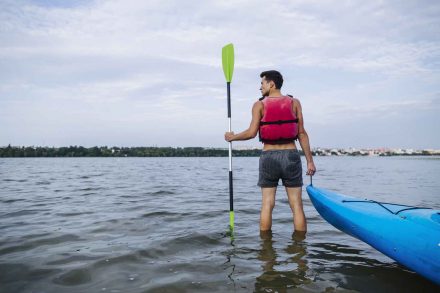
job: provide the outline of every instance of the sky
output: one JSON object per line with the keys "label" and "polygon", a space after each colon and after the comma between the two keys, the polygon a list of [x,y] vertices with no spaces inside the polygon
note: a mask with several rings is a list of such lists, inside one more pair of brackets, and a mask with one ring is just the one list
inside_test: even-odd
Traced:
{"label": "sky", "polygon": [[[225,80],[221,65],[221,48],[231,42],[235,48],[235,67],[232,83],[232,129],[237,133],[249,127],[252,106],[260,96],[260,72],[272,69],[279,70],[284,76],[283,94],[291,94],[300,100],[311,147],[348,148],[389,148],[440,149],[440,1],[343,1],[339,0],[245,1],[117,0],[95,1],[44,1],[0,0],[0,146],[90,146],[228,147],[223,137],[228,128]],[[233,143],[234,147],[257,147],[261,145],[257,139]]]}

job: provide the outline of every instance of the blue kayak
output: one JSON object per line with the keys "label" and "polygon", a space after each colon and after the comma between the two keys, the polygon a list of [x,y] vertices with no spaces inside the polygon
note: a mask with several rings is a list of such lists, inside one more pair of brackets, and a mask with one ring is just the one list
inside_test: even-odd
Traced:
{"label": "blue kayak", "polygon": [[370,200],[365,200],[335,193],[309,185],[306,189],[312,202],[316,209],[323,218],[338,229],[365,242],[399,263],[440,285],[440,211],[427,208],[421,208],[389,203],[383,203]]}

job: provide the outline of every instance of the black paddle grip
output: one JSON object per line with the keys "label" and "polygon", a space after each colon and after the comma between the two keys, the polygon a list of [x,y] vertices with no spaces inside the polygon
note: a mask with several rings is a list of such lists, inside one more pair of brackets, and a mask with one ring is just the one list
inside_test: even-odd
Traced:
{"label": "black paddle grip", "polygon": [[232,171],[229,171],[229,185],[230,201],[230,211],[233,211],[233,178]]}
{"label": "black paddle grip", "polygon": [[227,98],[228,114],[228,118],[231,118],[231,106],[230,91],[230,82],[227,82]]}

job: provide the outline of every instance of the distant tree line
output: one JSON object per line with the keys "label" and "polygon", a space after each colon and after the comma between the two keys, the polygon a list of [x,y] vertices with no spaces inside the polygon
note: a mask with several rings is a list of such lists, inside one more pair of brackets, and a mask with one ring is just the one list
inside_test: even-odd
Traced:
{"label": "distant tree line", "polygon": [[[22,146],[20,147],[8,145],[7,147],[0,147],[0,157],[224,157],[228,156],[228,149],[222,149],[195,147],[179,147],[175,148],[169,147],[118,147],[96,146],[88,148],[80,146],[58,147],[44,147]],[[233,156],[242,157],[255,157],[261,155],[261,150],[257,149],[252,149],[248,150],[233,150]]]}
{"label": "distant tree line", "polygon": [[[86,148],[81,146],[55,147],[13,146],[9,145],[6,147],[0,147],[0,157],[228,157],[228,149],[195,147],[179,147],[175,148],[171,147],[117,147],[97,146]],[[312,150],[312,156],[319,156],[343,155],[350,156],[366,156],[369,154],[364,151],[358,151],[347,153],[342,150],[334,151]],[[233,157],[258,157],[261,153],[261,149],[249,149],[245,150],[233,150]],[[436,154],[426,150],[415,152],[411,154],[403,153],[397,153],[390,151],[380,153],[379,156],[403,156],[420,155],[427,156]],[[299,150],[300,155],[303,155],[302,150]]]}

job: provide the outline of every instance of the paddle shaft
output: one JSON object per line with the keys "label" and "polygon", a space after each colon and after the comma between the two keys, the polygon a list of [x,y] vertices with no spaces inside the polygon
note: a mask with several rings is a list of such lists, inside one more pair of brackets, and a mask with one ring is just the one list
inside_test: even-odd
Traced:
{"label": "paddle shaft", "polygon": [[[230,205],[230,212],[233,212],[233,185],[232,164],[232,142],[229,142],[229,185]],[[230,87],[230,82],[227,82],[227,98],[228,116],[229,128],[229,132],[231,132],[231,108]],[[230,223],[232,228],[233,226],[233,219],[231,219]]]}

